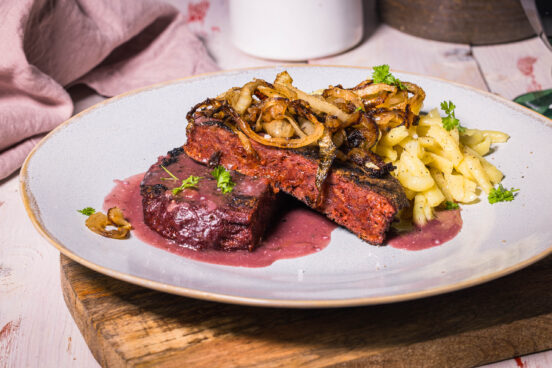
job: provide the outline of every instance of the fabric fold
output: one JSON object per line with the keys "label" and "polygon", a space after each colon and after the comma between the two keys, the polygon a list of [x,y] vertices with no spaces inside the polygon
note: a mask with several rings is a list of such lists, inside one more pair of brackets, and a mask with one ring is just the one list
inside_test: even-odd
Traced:
{"label": "fabric fold", "polygon": [[163,81],[211,71],[218,69],[201,42],[188,30],[184,16],[173,7],[155,0],[56,0],[7,0],[0,4],[0,56],[0,122],[0,180],[19,168],[27,154],[37,142],[37,135],[47,132],[69,118],[73,111],[73,103],[65,88],[80,83],[86,84],[100,94],[108,97],[133,89]]}

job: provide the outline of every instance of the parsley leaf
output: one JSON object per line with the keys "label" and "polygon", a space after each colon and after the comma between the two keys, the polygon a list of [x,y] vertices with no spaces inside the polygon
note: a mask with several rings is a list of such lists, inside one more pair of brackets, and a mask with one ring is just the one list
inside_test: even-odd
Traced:
{"label": "parsley leaf", "polygon": [[217,166],[211,173],[213,177],[217,180],[217,186],[224,194],[229,193],[234,189],[235,183],[231,180],[231,176],[229,172],[222,166]]}
{"label": "parsley leaf", "polygon": [[177,187],[172,190],[173,195],[175,195],[187,188],[197,188],[199,181],[202,177],[198,177],[196,176],[190,175],[187,179],[183,180],[181,186]]}
{"label": "parsley leaf", "polygon": [[389,71],[389,65],[384,64],[382,65],[373,67],[373,71],[372,78],[374,83],[382,83],[395,86],[401,90],[406,90],[406,87],[402,84],[400,80],[393,76]]}
{"label": "parsley leaf", "polygon": [[[161,168],[175,180],[179,180],[175,175],[168,170],[165,166],[161,165],[160,166]],[[163,178],[162,179],[166,180],[169,178]]]}
{"label": "parsley leaf", "polygon": [[[191,175],[187,178],[187,179],[183,180],[180,186],[172,189],[173,196],[188,188],[197,188],[199,181],[203,177],[199,177]],[[181,180],[168,170],[165,166],[161,165],[160,166],[165,172],[171,176],[172,180],[179,180]],[[161,178],[161,180],[171,180],[170,178]]]}
{"label": "parsley leaf", "polygon": [[445,206],[446,210],[451,210],[458,209],[459,207],[458,203],[457,203],[450,201],[446,201]]}
{"label": "parsley leaf", "polygon": [[441,109],[448,115],[442,119],[443,127],[448,131],[453,130],[451,129],[457,128],[459,132],[463,132],[467,129],[461,126],[459,120],[455,116],[455,110],[456,106],[449,100],[448,102],[446,101],[441,102]]}
{"label": "parsley leaf", "polygon": [[76,211],[84,215],[89,216],[95,213],[97,211],[94,208],[90,207],[86,207],[81,210],[78,210]]}
{"label": "parsley leaf", "polygon": [[365,111],[364,107],[360,106],[356,108],[355,111],[355,112],[360,111]]}
{"label": "parsley leaf", "polygon": [[515,197],[515,192],[519,191],[519,189],[516,189],[512,188],[509,190],[505,189],[502,185],[503,184],[499,184],[498,188],[493,188],[490,192],[488,196],[488,200],[490,204],[493,204],[498,202],[513,201]]}

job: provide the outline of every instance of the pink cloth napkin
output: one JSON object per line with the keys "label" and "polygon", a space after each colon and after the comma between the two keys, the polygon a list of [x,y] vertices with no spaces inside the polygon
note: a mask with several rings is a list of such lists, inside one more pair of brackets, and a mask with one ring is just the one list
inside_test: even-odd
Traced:
{"label": "pink cloth napkin", "polygon": [[0,5],[0,179],[5,178],[20,167],[25,157],[44,134],[71,116],[73,109],[72,101],[65,88],[72,85],[84,83],[103,96],[110,96],[153,83],[219,69],[207,53],[203,45],[187,28],[184,16],[171,6],[154,0],[1,0]]}

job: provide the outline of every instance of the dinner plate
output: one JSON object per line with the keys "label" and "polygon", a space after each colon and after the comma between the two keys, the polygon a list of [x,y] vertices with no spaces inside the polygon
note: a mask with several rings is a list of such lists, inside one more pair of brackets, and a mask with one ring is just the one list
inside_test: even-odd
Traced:
{"label": "dinner plate", "polygon": [[497,96],[468,87],[434,78],[395,71],[397,78],[419,84],[426,92],[424,112],[439,106],[442,100],[452,100],[456,105],[456,116],[465,127],[505,131],[511,136],[507,144],[496,144],[489,160],[505,173],[504,186],[520,189],[514,201],[490,205],[483,195],[478,203],[462,206],[463,228],[455,238],[443,245],[419,251],[402,250],[387,246],[371,246],[341,227],[333,231],[330,244],[322,251],[301,258],[279,260],[265,268],[234,267],[199,262],[175,255],[147,244],[134,237],[124,241],[102,238],[84,227],[84,217],[75,210],[90,206],[99,208],[114,185],[114,179],[123,179],[147,170],[157,157],[186,142],[186,114],[192,106],[206,98],[215,96],[233,86],[240,86],[254,78],[273,80],[277,73],[287,69],[297,87],[309,92],[339,83],[348,88],[371,76],[371,68],[316,66],[283,66],[220,72],[167,82],[124,94],[105,101],[78,114],[50,133],[30,154],[21,171],[22,196],[29,216],[39,232],[66,256],[94,270],[128,282],[171,293],[208,300],[249,305],[304,308],[355,306],[403,301],[456,290],[488,281],[528,266],[552,252],[552,200],[550,187],[552,148],[551,120]]}

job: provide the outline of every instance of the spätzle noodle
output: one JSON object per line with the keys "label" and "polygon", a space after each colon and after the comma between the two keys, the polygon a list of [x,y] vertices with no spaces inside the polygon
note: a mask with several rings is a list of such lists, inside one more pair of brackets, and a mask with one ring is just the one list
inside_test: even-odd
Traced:
{"label": "sp\u00e4tzle noodle", "polygon": [[481,191],[487,193],[503,179],[503,173],[484,158],[490,152],[491,144],[506,142],[509,137],[506,133],[488,130],[466,129],[461,132],[456,128],[449,131],[443,128],[442,120],[436,108],[421,118],[418,125],[408,128],[401,126],[394,128],[383,134],[374,149],[384,160],[393,164],[396,168],[392,173],[404,187],[407,196],[412,202],[412,218],[415,225],[422,226],[434,217],[434,209],[446,202],[470,203],[478,200]]}

